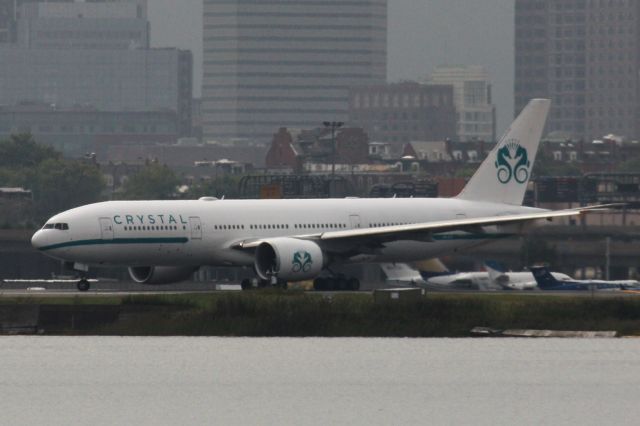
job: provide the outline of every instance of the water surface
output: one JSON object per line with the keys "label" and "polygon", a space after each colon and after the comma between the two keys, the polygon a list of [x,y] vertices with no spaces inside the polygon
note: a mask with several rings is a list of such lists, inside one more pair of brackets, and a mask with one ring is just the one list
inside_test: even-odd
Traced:
{"label": "water surface", "polygon": [[291,424],[319,425],[482,424],[638,424],[640,417],[640,340],[609,340],[427,339],[155,338],[71,337],[0,337],[0,424],[95,425],[132,424],[164,425],[183,424],[258,424],[262,425]]}

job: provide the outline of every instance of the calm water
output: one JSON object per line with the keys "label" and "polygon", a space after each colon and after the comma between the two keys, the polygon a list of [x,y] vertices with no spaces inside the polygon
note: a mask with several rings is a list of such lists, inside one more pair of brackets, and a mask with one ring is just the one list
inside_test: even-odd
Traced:
{"label": "calm water", "polygon": [[0,337],[0,425],[136,424],[159,425],[216,424],[260,425],[303,424],[398,425],[407,424],[637,424],[640,420],[640,340],[610,340],[350,339],[146,338],[110,338]]}

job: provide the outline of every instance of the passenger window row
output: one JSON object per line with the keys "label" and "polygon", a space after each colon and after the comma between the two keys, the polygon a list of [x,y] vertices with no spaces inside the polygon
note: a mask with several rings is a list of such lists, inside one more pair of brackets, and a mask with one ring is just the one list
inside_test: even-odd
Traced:
{"label": "passenger window row", "polygon": [[[347,224],[334,223],[332,224],[294,224],[293,227],[295,229],[343,229],[347,228]],[[291,226],[288,224],[249,224],[249,229],[255,230],[290,229]],[[245,225],[214,225],[214,230],[236,230],[245,229]]]}
{"label": "passenger window row", "polygon": [[234,230],[245,229],[245,226],[243,225],[214,225],[214,229],[217,230]]}
{"label": "passenger window row", "polygon": [[289,229],[289,225],[287,224],[253,224],[255,225],[250,225],[250,229]]}
{"label": "passenger window row", "polygon": [[[178,230],[178,226],[172,225],[165,225],[161,226],[125,226],[124,229],[126,231],[165,231]],[[182,229],[186,229],[185,225]]]}
{"label": "passenger window row", "polygon": [[386,223],[370,223],[369,226],[371,228],[382,227],[393,226],[406,225],[411,223],[390,223],[384,222]]}
{"label": "passenger window row", "polygon": [[293,226],[297,229],[324,229],[328,228],[339,229],[343,229],[347,227],[346,224],[337,223],[333,223],[331,224],[297,224]]}

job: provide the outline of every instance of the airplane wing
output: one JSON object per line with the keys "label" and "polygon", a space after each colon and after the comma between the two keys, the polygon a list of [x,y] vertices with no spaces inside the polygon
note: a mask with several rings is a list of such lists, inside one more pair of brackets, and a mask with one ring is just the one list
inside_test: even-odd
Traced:
{"label": "airplane wing", "polygon": [[[473,218],[456,219],[412,224],[370,228],[361,228],[342,231],[333,231],[321,233],[292,236],[289,238],[295,238],[315,241],[319,244],[344,243],[352,242],[357,243],[364,239],[370,244],[404,240],[430,241],[433,234],[458,231],[482,233],[482,226],[507,225],[537,220],[551,220],[558,217],[576,216],[591,211],[601,210],[616,206],[620,204],[607,204],[555,211],[545,211],[530,213]],[[253,249],[259,246],[266,239],[252,239],[234,242],[231,247],[237,249]]]}

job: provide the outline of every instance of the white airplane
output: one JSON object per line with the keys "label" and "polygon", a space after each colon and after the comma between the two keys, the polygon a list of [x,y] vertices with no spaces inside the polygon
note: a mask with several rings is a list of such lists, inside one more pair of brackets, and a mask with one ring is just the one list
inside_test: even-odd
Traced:
{"label": "white airplane", "polygon": [[381,263],[380,266],[386,276],[386,283],[395,286],[424,286],[426,282],[420,271],[405,263]]}
{"label": "white airplane", "polygon": [[[359,281],[338,276],[319,277],[329,273],[333,266],[345,263],[386,262],[408,262],[439,256],[486,242],[520,233],[535,220],[573,216],[601,206],[555,211],[521,206],[550,106],[550,100],[538,99],[530,102],[479,168],[460,194],[452,199],[332,199],[310,200],[219,200],[209,197],[187,201],[114,201],[92,204],[69,210],[54,216],[32,236],[32,245],[45,254],[64,261],[80,273],[78,290],[87,291],[90,283],[83,276],[90,266],[117,265],[127,266],[133,281],[146,284],[162,284],[183,281],[202,265],[252,267],[263,282],[314,280],[318,287],[331,288],[336,286],[358,289]],[[244,280],[243,288],[250,286],[251,280]]]}
{"label": "white airplane", "polygon": [[[432,276],[426,276],[430,274],[421,268],[415,268],[407,264],[401,263],[388,264],[382,263],[381,267],[387,277],[387,282],[392,285],[415,286],[436,290],[466,289],[475,290],[532,290],[537,289],[538,285],[532,272],[528,271],[518,272],[508,272],[495,262],[489,261],[484,263],[485,271],[462,272],[456,273],[446,271]],[[571,280],[568,275],[556,272],[551,272],[554,278],[560,281]]]}
{"label": "white airplane", "polygon": [[[533,290],[539,287],[531,271],[515,272],[507,272],[494,262],[485,262],[485,271],[478,271],[440,274],[428,277],[422,271],[404,263],[380,264],[387,277],[387,283],[394,285],[423,287],[433,290],[449,290],[453,289],[464,290]],[[568,275],[555,272],[550,273],[559,281],[572,280]]]}
{"label": "white airplane", "polygon": [[500,289],[500,287],[493,285],[487,272],[460,272],[446,275],[431,277],[426,280],[424,287],[433,290],[479,290],[483,291]]}
{"label": "white airplane", "polygon": [[546,266],[535,266],[531,268],[532,274],[535,278],[540,289],[548,291],[553,291],[557,290],[564,291],[587,291],[591,290],[606,291],[636,291],[640,290],[640,283],[636,280],[578,280],[565,276],[567,278],[558,279],[555,273],[551,273]]}
{"label": "white airplane", "polygon": [[[533,290],[538,288],[538,284],[532,272],[531,271],[513,272],[504,272],[500,266],[493,262],[485,262],[485,268],[491,281],[504,289],[515,290]],[[559,281],[571,280],[571,277],[565,274],[557,272],[550,272],[555,279]]]}

